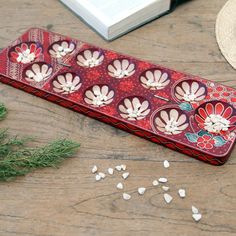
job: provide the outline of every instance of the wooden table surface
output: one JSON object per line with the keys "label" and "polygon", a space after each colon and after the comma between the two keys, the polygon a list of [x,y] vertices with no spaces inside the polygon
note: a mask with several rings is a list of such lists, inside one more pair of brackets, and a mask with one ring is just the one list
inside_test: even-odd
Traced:
{"label": "wooden table surface", "polygon": [[[36,171],[9,183],[0,183],[0,236],[22,235],[27,236],[41,236],[120,235],[125,236],[136,235],[197,235],[236,235],[236,148],[232,154],[230,160],[223,166],[217,167],[209,165],[117,129],[5,85],[0,84],[0,101],[5,103],[9,110],[8,118],[0,123],[0,128],[9,127],[12,134],[37,136],[37,145],[43,145],[54,138],[65,137],[81,142],[82,146],[76,157],[65,161],[59,169],[45,169]],[[225,61],[217,46],[214,29],[217,14],[226,0],[207,1],[203,0],[193,0],[181,6],[171,14],[148,24],[110,43],[103,40],[57,0],[1,0],[0,9],[0,48],[5,47],[27,29],[36,26],[86,41],[93,44],[144,59],[183,71],[236,87],[236,73]],[[131,175],[125,182],[125,191],[132,193],[132,200],[124,201],[121,196],[122,192],[117,190],[115,186],[122,179],[119,173],[96,183],[90,169],[95,163],[101,171],[119,164],[126,164]],[[168,206],[163,200],[163,193],[160,187],[156,188],[151,187],[152,180],[164,175],[169,178],[170,193],[175,199]],[[197,206],[204,217],[198,224],[193,221],[191,215],[191,205]],[[147,192],[141,198],[136,192],[138,186],[147,186]],[[181,200],[176,193],[179,188],[185,188],[188,196]],[[163,162],[166,158],[171,162],[171,168],[163,169]]]}

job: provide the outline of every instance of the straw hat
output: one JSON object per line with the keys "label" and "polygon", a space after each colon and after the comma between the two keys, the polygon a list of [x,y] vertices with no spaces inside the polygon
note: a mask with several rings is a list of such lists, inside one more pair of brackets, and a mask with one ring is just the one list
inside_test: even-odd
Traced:
{"label": "straw hat", "polygon": [[216,24],[216,36],[219,47],[222,53],[226,59],[232,66],[232,67],[236,69],[236,0],[229,0],[224,6],[219,13],[217,17]]}

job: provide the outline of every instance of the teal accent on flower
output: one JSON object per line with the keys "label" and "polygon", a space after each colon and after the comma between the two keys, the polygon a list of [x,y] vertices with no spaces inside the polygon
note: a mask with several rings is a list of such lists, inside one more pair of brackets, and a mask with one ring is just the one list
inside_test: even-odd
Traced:
{"label": "teal accent on flower", "polygon": [[198,133],[198,136],[208,135],[211,136],[213,135],[208,132],[204,130],[200,130]]}
{"label": "teal accent on flower", "polygon": [[215,145],[216,147],[220,147],[224,145],[224,144],[228,142],[222,137],[220,136],[216,136],[213,138],[215,141]]}
{"label": "teal accent on flower", "polygon": [[191,104],[189,103],[180,103],[179,106],[181,110],[185,111],[189,111],[193,110],[193,108]]}
{"label": "teal accent on flower", "polygon": [[226,141],[222,136],[214,136],[206,131],[202,130],[201,130],[197,133],[186,133],[185,135],[189,142],[194,143],[196,143],[199,148],[204,149],[211,149],[214,147],[220,147],[227,143],[227,139]]}
{"label": "teal accent on flower", "polygon": [[197,134],[193,133],[186,133],[185,135],[189,141],[194,143],[198,141],[197,140],[199,136]]}

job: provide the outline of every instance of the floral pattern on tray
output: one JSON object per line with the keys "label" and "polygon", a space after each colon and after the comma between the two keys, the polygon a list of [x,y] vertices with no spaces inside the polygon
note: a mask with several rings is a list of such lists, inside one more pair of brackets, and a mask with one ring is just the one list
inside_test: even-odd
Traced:
{"label": "floral pattern on tray", "polygon": [[76,47],[75,43],[71,42],[67,40],[61,40],[63,41],[59,41],[52,44],[49,49],[49,53],[52,57],[57,58],[57,59],[62,58],[69,54],[70,54],[74,51]]}
{"label": "floral pattern on tray", "polygon": [[1,65],[0,69],[1,81],[7,83],[48,100],[108,123],[132,133],[186,154],[216,165],[224,163],[228,158],[236,139],[236,114],[235,110],[236,104],[236,90],[223,85],[157,65],[95,46],[67,37],[38,29],[31,29],[18,39],[10,46],[0,52]]}
{"label": "floral pattern on tray", "polygon": [[82,85],[81,80],[79,76],[73,73],[67,72],[66,73],[58,75],[53,81],[52,84],[53,85],[53,89],[56,93],[63,94],[69,94],[74,93],[74,92],[79,90],[81,86]]}
{"label": "floral pattern on tray", "polygon": [[11,61],[18,63],[27,64],[32,62],[39,58],[42,53],[42,48],[41,44],[33,42],[26,42],[19,44],[14,47],[10,50],[9,56]]}
{"label": "floral pattern on tray", "polygon": [[77,55],[77,64],[83,67],[96,67],[103,63],[104,57],[104,56],[101,50],[93,49],[94,50],[88,49],[85,50],[81,52]]}
{"label": "floral pattern on tray", "polygon": [[93,87],[89,89],[85,92],[85,96],[84,100],[86,103],[95,107],[100,107],[105,106],[109,104],[113,101],[114,93],[115,92],[106,85],[94,85]]}

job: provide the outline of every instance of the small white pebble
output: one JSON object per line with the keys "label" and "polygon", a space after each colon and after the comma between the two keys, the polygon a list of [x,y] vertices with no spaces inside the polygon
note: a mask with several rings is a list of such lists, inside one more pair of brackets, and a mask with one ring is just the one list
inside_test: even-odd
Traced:
{"label": "small white pebble", "polygon": [[104,173],[100,172],[99,171],[98,175],[101,176],[101,177],[103,180],[106,176]]}
{"label": "small white pebble", "polygon": [[161,177],[160,179],[159,177],[159,182],[164,183],[166,183],[168,181],[167,178],[165,178]]}
{"label": "small white pebble", "polygon": [[164,191],[168,191],[169,189],[169,187],[167,186],[162,186],[162,188]]}
{"label": "small white pebble", "polygon": [[198,214],[199,213],[198,209],[194,206],[192,206],[192,213],[194,214]]}
{"label": "small white pebble", "polygon": [[122,174],[122,177],[125,179],[127,179],[129,175],[129,172],[126,172]]}
{"label": "small white pebble", "polygon": [[121,166],[117,166],[114,168],[118,171],[121,171],[122,169],[122,167]]}
{"label": "small white pebble", "polygon": [[164,195],[164,201],[165,199],[166,203],[170,203],[172,200],[173,199],[172,196],[166,193]]}
{"label": "small white pebble", "polygon": [[197,222],[200,221],[200,220],[202,217],[203,216],[199,213],[195,214],[192,214],[193,219]]}
{"label": "small white pebble", "polygon": [[118,188],[116,189],[123,189],[123,184],[122,183],[118,183],[116,187]]}
{"label": "small white pebble", "polygon": [[92,169],[92,173],[96,173],[98,169],[96,165],[94,165]]}
{"label": "small white pebble", "polygon": [[152,183],[153,186],[158,186],[159,184],[160,183],[156,180],[155,179]]}
{"label": "small white pebble", "polygon": [[100,181],[102,177],[98,174],[95,176],[96,181]]}
{"label": "small white pebble", "polygon": [[163,164],[165,168],[169,168],[170,166],[170,164],[166,159],[163,163]]}
{"label": "small white pebble", "polygon": [[125,171],[126,169],[126,165],[122,164],[121,166],[121,170]]}
{"label": "small white pebble", "polygon": [[138,192],[141,196],[142,195],[145,193],[146,189],[147,188],[141,187],[139,189],[138,187]]}
{"label": "small white pebble", "polygon": [[108,173],[111,175],[113,175],[114,171],[114,169],[112,168],[108,168]]}
{"label": "small white pebble", "polygon": [[181,198],[185,198],[186,194],[186,191],[183,189],[179,189],[178,191],[179,195]]}
{"label": "small white pebble", "polygon": [[131,199],[131,195],[127,194],[128,193],[123,193],[123,199],[126,200],[130,200]]}

